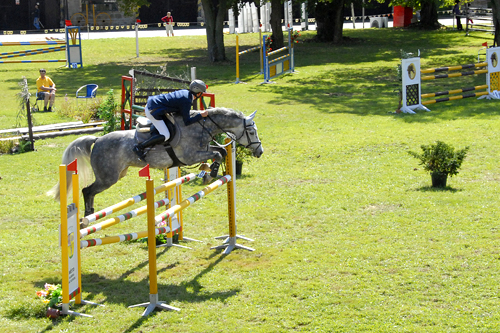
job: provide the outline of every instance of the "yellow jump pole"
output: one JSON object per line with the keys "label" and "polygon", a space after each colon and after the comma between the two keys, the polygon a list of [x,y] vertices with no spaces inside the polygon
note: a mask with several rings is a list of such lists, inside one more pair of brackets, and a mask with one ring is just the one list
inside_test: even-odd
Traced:
{"label": "yellow jump pole", "polygon": [[60,190],[60,206],[61,228],[61,235],[60,235],[62,258],[62,280],[63,298],[62,302],[64,311],[65,304],[69,308],[69,273],[68,252],[68,248],[66,238],[68,233],[67,212],[67,186],[66,165],[59,165],[59,172],[60,180],[59,178]]}
{"label": "yellow jump pole", "polygon": [[236,84],[240,83],[239,76],[239,36],[237,32],[236,34],[236,82],[235,82]]}
{"label": "yellow jump pole", "polygon": [[253,241],[252,239],[237,235],[236,218],[236,165],[235,161],[236,149],[236,143],[233,141],[230,145],[231,139],[226,138],[225,143],[228,144],[226,147],[227,154],[226,159],[226,170],[231,178],[227,185],[228,207],[229,231],[229,235],[216,237],[216,239],[225,239],[223,245],[213,247],[210,249],[224,249],[224,254],[229,254],[234,249],[244,249],[250,251],[254,251],[254,249],[252,248],[237,244],[236,242],[238,238]]}
{"label": "yellow jump pole", "polygon": [[[76,304],[85,304],[100,305],[92,302],[81,300],[81,294],[82,290],[81,283],[81,261],[80,252],[78,212],[79,200],[79,184],[76,163],[76,159],[73,166],[74,168],[74,174],[72,174],[73,198],[74,203],[67,205],[67,177],[68,167],[65,165],[60,165],[59,169],[60,177],[60,197],[61,229],[62,273],[62,295],[63,297],[61,314],[88,317],[93,317],[89,315],[76,312],[69,310],[69,301],[74,296]],[[70,213],[71,211],[71,220],[69,217]]]}
{"label": "yellow jump pole", "polygon": [[137,307],[146,307],[146,308],[142,315],[143,317],[147,316],[157,308],[159,309],[180,311],[180,309],[167,305],[162,301],[158,300],[157,272],[156,259],[155,223],[154,193],[154,181],[149,178],[146,182],[147,203],[148,239],[149,274],[150,288],[149,302],[130,306],[128,308]]}

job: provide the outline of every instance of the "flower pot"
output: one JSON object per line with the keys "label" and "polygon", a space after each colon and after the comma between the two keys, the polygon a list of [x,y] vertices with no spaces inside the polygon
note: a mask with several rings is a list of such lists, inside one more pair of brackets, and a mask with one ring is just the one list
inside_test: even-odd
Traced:
{"label": "flower pot", "polygon": [[48,308],[46,312],[46,316],[49,318],[54,319],[58,318],[60,315],[60,310],[52,308]]}
{"label": "flower pot", "polygon": [[242,170],[243,162],[236,161],[236,175],[240,175],[242,174]]}
{"label": "flower pot", "polygon": [[447,178],[448,174],[444,173],[440,173],[434,172],[435,173],[431,173],[432,185],[432,187],[446,187],[447,182]]}

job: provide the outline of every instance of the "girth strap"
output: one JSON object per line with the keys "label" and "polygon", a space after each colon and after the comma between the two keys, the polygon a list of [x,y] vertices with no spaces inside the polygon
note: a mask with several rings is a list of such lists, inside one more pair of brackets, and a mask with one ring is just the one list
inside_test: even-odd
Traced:
{"label": "girth strap", "polygon": [[164,144],[165,149],[168,154],[173,161],[173,163],[171,167],[176,167],[183,166],[187,165],[185,164],[179,160],[170,144],[169,143],[165,143],[167,144]]}

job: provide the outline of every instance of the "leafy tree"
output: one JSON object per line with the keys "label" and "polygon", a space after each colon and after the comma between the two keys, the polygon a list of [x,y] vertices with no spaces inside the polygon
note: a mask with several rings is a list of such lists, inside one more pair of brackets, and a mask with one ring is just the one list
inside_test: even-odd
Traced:
{"label": "leafy tree", "polygon": [[335,44],[341,44],[343,37],[343,26],[344,18],[343,13],[345,2],[345,0],[321,0],[316,4],[315,16],[317,24],[317,36],[320,41],[328,42],[332,42]]}
{"label": "leafy tree", "polygon": [[493,13],[493,20],[495,28],[494,43],[496,46],[500,45],[500,0],[491,0],[491,4]]}
{"label": "leafy tree", "polygon": [[283,9],[283,0],[271,0],[271,10],[270,23],[272,31],[273,46],[272,44],[273,49],[278,49],[284,46],[284,40],[282,26],[281,22]]}
{"label": "leafy tree", "polygon": [[228,9],[232,7],[236,2],[236,0],[201,0],[205,16],[205,22],[207,38],[208,55],[211,62],[217,62],[226,60],[224,43],[223,26],[224,18]]}
{"label": "leafy tree", "polygon": [[119,7],[124,13],[124,14],[128,16],[132,16],[136,14],[141,6],[144,6],[149,7],[150,3],[149,0],[117,0]]}

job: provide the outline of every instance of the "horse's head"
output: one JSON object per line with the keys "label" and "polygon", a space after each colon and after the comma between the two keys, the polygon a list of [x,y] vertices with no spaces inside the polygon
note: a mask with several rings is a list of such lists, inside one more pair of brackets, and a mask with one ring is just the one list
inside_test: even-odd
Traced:
{"label": "horse's head", "polygon": [[261,142],[258,136],[257,127],[254,121],[255,116],[257,111],[255,111],[249,116],[244,118],[243,124],[244,128],[242,135],[238,139],[237,137],[237,142],[242,145],[251,150],[254,156],[258,158],[263,154],[264,150]]}

